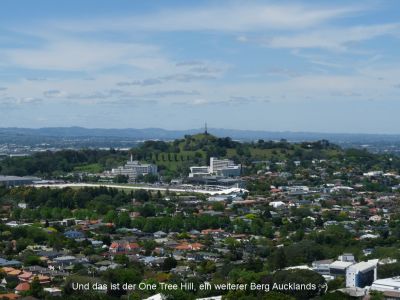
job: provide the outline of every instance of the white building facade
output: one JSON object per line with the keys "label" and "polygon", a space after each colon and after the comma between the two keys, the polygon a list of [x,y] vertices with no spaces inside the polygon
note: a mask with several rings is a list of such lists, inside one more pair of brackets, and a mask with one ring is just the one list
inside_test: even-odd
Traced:
{"label": "white building facade", "polygon": [[366,262],[360,262],[352,265],[347,268],[346,273],[346,287],[354,287],[363,288],[367,286],[371,286],[373,282],[377,279],[377,268],[378,260],[370,260]]}
{"label": "white building facade", "polygon": [[131,159],[123,166],[114,169],[110,172],[114,175],[123,175],[127,176],[131,179],[135,179],[136,178],[140,175],[154,174],[155,176],[157,173],[157,166],[153,164],[143,164],[138,161],[133,161],[133,159],[131,155]]}

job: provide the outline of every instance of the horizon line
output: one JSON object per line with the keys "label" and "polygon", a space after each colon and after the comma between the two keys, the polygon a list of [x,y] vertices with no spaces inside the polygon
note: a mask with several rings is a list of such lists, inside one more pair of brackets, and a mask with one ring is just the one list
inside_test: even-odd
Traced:
{"label": "horizon line", "polygon": [[[212,135],[212,130],[227,130],[244,132],[263,133],[280,133],[303,134],[317,134],[340,135],[363,135],[396,136],[400,136],[400,133],[379,133],[357,132],[332,132],[310,131],[303,131],[281,130],[252,129],[239,129],[235,128],[213,127],[208,127],[208,133]],[[185,132],[194,131],[204,131],[204,127],[195,128],[179,129],[170,129],[158,127],[147,127],[139,128],[131,127],[113,128],[91,127],[87,127],[75,125],[69,126],[59,126],[37,127],[18,127],[14,126],[4,127],[0,127],[0,130],[5,129],[37,130],[48,129],[68,129],[77,128],[87,130],[160,130],[172,132],[175,131]]]}

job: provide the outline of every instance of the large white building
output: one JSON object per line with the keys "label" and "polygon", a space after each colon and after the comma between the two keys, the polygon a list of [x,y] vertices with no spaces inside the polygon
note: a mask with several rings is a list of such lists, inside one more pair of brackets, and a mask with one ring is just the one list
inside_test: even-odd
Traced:
{"label": "large white building", "polygon": [[210,172],[213,173],[217,173],[217,172],[227,168],[230,167],[235,166],[234,162],[232,160],[226,159],[219,159],[214,157],[210,157]]}
{"label": "large white building", "polygon": [[25,176],[26,177],[12,176],[8,176],[0,175],[0,185],[9,186],[14,186],[29,185],[35,182],[39,182],[41,179],[37,177]]}
{"label": "large white building", "polygon": [[218,175],[221,175],[225,177],[233,177],[240,176],[241,172],[241,166],[239,165],[235,165],[233,166],[227,166],[227,167],[222,169],[217,172]]}
{"label": "large white building", "polygon": [[132,155],[130,161],[127,162],[125,166],[117,167],[119,168],[112,169],[111,173],[114,175],[123,175],[127,176],[131,179],[134,179],[138,177],[136,176],[142,175],[153,174],[157,174],[157,166],[153,164],[143,164],[138,161],[133,161]]}
{"label": "large white building", "polygon": [[210,175],[209,168],[208,166],[194,166],[190,167],[190,172],[189,177],[200,177]]}
{"label": "large white building", "polygon": [[374,281],[371,287],[371,290],[375,290],[384,292],[387,291],[393,291],[400,292],[400,277],[392,277],[394,278],[389,278],[379,279]]}
{"label": "large white building", "polygon": [[215,157],[210,157],[210,166],[194,166],[190,167],[190,171],[189,177],[198,177],[210,175],[218,175],[226,177],[233,177],[240,176],[241,172],[241,165],[236,165],[232,160],[226,159],[219,159]]}
{"label": "large white building", "polygon": [[345,277],[347,273],[347,269],[352,265],[354,264],[353,262],[337,260],[330,264],[329,268],[330,270],[330,275],[334,277],[342,276]]}
{"label": "large white building", "polygon": [[373,282],[377,279],[377,268],[378,260],[377,259],[373,260],[370,260],[366,262],[360,262],[352,265],[347,268],[346,273],[346,287],[356,287],[363,288],[366,286],[371,286]]}

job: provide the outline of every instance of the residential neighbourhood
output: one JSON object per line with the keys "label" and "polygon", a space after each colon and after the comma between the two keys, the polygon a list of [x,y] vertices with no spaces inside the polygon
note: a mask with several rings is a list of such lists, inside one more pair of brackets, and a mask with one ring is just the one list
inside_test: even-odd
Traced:
{"label": "residential neighbourhood", "polygon": [[[264,284],[264,289],[246,290],[249,296],[272,297],[331,299],[326,297],[369,299],[400,299],[397,276],[400,276],[398,187],[400,183],[400,159],[391,155],[372,154],[362,150],[344,150],[326,141],[309,143],[293,144],[284,141],[268,143],[259,140],[256,144],[233,144],[236,150],[245,147],[242,156],[227,158],[209,157],[210,166],[195,167],[187,163],[188,172],[184,170],[168,183],[164,177],[168,168],[152,174],[157,177],[155,183],[142,183],[128,179],[126,185],[104,186],[100,183],[78,187],[59,186],[60,175],[46,176],[34,182],[14,181],[1,187],[1,281],[2,299],[23,299],[28,296],[40,299],[67,299],[75,295],[74,284],[104,284],[103,288],[78,291],[83,295],[96,299],[110,299],[122,297],[140,299],[196,299],[214,297],[232,299],[237,296],[237,290],[199,289],[200,283]],[[225,188],[236,187],[230,194],[218,194],[219,182],[192,183],[193,177],[205,178],[217,175],[219,180],[234,179]],[[295,291],[279,288],[279,284],[293,280],[316,285],[314,289]],[[156,289],[111,289],[112,284],[138,284],[157,281]],[[194,289],[163,290],[159,283],[193,283]],[[195,143],[219,143],[219,140],[209,135],[198,135]],[[134,162],[141,150],[133,149],[128,164],[145,166],[147,162]],[[241,172],[224,176],[219,170],[234,169],[238,167]],[[232,146],[229,141],[224,149],[228,154]],[[194,187],[201,188],[204,193],[193,192]],[[186,186],[178,193],[172,189]],[[120,176],[114,172],[105,176]],[[127,189],[133,184],[136,189]]]}
{"label": "residential neighbourhood", "polygon": [[134,1],[130,0],[1,0],[0,5],[0,300],[400,300],[400,132],[399,128],[400,94],[400,0],[279,1],[275,0]]}

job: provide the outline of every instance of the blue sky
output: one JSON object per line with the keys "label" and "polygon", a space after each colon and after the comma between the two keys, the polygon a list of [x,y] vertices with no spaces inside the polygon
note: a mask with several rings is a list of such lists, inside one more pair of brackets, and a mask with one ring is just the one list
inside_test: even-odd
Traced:
{"label": "blue sky", "polygon": [[78,1],[2,0],[0,6],[0,127],[18,126],[24,127],[75,126],[110,128],[135,128],[158,127],[169,129],[200,128],[206,120],[210,127],[280,131],[344,132],[363,133],[400,133],[398,114],[400,110],[400,3],[396,1],[170,1],[95,0]]}

